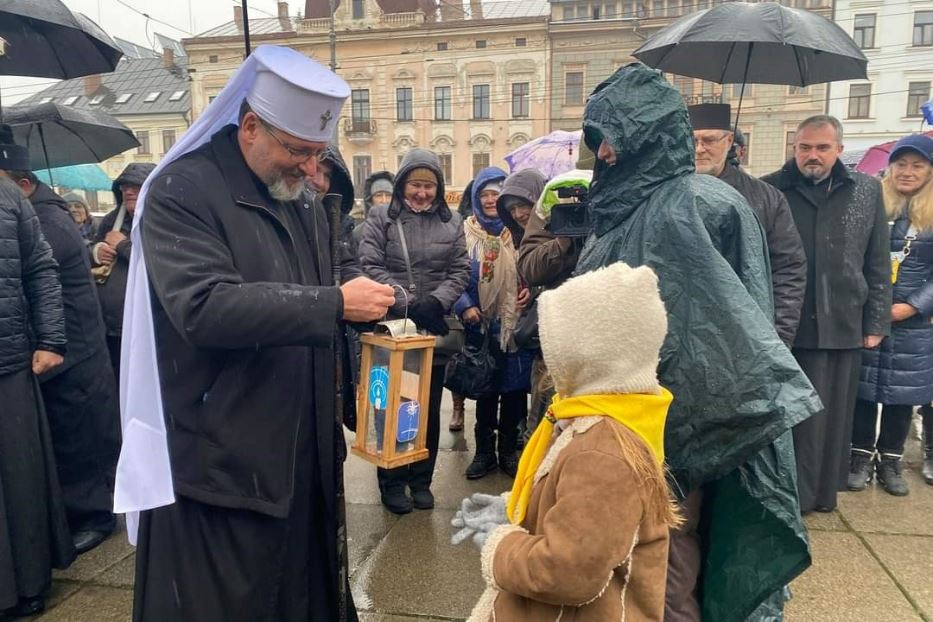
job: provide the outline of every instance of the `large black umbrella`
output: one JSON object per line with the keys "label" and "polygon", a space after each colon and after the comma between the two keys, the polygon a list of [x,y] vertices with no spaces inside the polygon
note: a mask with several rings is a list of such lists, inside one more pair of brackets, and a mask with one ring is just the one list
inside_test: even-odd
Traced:
{"label": "large black umbrella", "polygon": [[738,83],[776,84],[804,86],[840,80],[866,78],[867,59],[852,38],[835,23],[813,12],[785,7],[773,2],[750,3],[731,2],[685,16],[648,39],[633,55],[647,65],[663,71],[719,83]]}
{"label": "large black umbrella", "polygon": [[67,79],[113,71],[122,55],[114,41],[96,24],[84,15],[73,13],[59,0],[0,0],[0,71],[0,75],[11,75]]}
{"label": "large black umbrella", "polygon": [[31,168],[36,169],[46,169],[101,161],[140,145],[133,132],[119,121],[107,113],[77,109],[52,103],[46,103],[30,106],[12,106],[5,111],[5,122],[12,126],[15,142],[29,149]]}

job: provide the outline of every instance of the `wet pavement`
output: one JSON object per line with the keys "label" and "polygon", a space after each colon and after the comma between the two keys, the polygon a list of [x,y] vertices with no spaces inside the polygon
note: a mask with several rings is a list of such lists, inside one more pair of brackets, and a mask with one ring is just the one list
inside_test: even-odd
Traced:
{"label": "wet pavement", "polygon": [[[510,487],[511,481],[499,472],[476,482],[467,482],[462,474],[471,458],[472,434],[451,434],[445,429],[451,403],[445,398],[441,446],[434,487],[437,508],[398,517],[384,510],[379,502],[374,467],[353,456],[346,467],[351,582],[360,617],[365,622],[433,622],[465,619],[482,591],[478,551],[470,544],[451,546],[449,522],[463,497],[477,491],[497,493]],[[907,462],[911,495],[897,499],[874,487],[862,493],[843,493],[837,512],[807,516],[815,564],[791,586],[795,597],[788,605],[786,619],[793,622],[849,622],[859,620],[884,620],[888,622],[933,621],[933,489],[920,479],[918,442],[911,438]],[[131,619],[134,554],[122,532],[80,558],[67,571],[57,572],[45,615],[33,619],[45,622],[124,622]],[[474,421],[468,401],[467,423]]]}

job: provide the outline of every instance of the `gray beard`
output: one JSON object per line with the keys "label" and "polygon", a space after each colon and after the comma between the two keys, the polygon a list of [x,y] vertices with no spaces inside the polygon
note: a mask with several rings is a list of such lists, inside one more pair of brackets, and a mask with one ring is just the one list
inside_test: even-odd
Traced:
{"label": "gray beard", "polygon": [[290,187],[282,176],[278,176],[278,178],[273,180],[272,183],[267,183],[267,188],[271,197],[276,200],[285,202],[297,200],[301,195],[305,187],[304,181],[297,183],[294,187]]}

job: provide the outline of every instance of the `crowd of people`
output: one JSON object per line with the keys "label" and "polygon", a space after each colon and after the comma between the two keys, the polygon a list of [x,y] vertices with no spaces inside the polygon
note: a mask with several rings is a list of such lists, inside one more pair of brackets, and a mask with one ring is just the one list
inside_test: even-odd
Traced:
{"label": "crowd of people", "polygon": [[[0,557],[0,612],[18,616],[42,611],[54,567],[65,567],[113,533],[117,505],[138,548],[133,620],[356,620],[345,564],[346,528],[342,512],[343,430],[333,415],[341,395],[350,424],[359,369],[357,334],[382,319],[409,318],[421,332],[442,338],[462,329],[464,347],[485,349],[495,363],[493,389],[475,398],[473,458],[463,475],[472,481],[499,469],[515,481],[510,494],[466,498],[454,521],[455,539],[480,545],[486,587],[471,620],[552,620],[573,609],[575,620],[780,620],[789,583],[811,563],[802,514],[834,510],[839,490],[863,491],[874,478],[890,495],[908,495],[902,457],[916,409],[923,413],[925,483],[933,484],[933,140],[914,134],[897,141],[881,181],[843,166],[843,125],[830,115],[808,118],[797,128],[793,155],[780,170],[757,180],[739,165],[741,142],[726,104],[690,106],[661,75],[637,63],[617,70],[587,98],[577,170],[550,181],[537,170],[480,169],[456,207],[447,204],[441,160],[427,148],[408,151],[395,173],[380,170],[364,181],[362,214],[354,213],[354,182],[331,138],[349,89],[338,76],[288,48],[262,46],[243,66],[160,166],[131,163],[114,182],[115,209],[96,224],[79,194],[58,195],[29,171],[28,153],[0,126]],[[447,362],[455,352],[438,347],[433,361],[427,421],[428,460],[376,472],[382,504],[396,515],[431,509]],[[567,234],[551,226],[567,204],[586,207],[587,235]],[[450,431],[461,432],[470,418],[464,395],[454,395]],[[323,206],[326,194],[341,195],[339,240]]]}

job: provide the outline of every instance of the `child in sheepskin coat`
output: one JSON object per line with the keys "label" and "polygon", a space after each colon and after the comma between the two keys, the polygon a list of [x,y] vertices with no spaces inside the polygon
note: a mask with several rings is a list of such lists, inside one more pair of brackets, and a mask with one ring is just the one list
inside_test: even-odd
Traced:
{"label": "child in sheepskin coat", "polygon": [[672,395],[658,385],[656,370],[668,323],[654,273],[649,267],[632,268],[620,263],[577,277],[541,296],[538,307],[542,351],[559,393],[523,453],[512,493],[498,497],[479,495],[466,499],[453,524],[461,529],[453,541],[471,538],[482,547],[482,571],[488,587],[469,619],[476,622],[554,622],[663,621],[669,530],[680,522],[663,469],[663,428]]}

